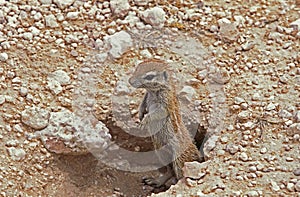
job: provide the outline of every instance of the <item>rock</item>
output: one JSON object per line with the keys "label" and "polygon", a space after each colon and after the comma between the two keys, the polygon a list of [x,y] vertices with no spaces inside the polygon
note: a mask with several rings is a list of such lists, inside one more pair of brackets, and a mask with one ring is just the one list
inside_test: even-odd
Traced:
{"label": "rock", "polygon": [[129,90],[127,83],[126,83],[122,81],[118,81],[116,85],[115,92],[116,94],[120,96],[121,95],[128,95],[130,91]]}
{"label": "rock", "polygon": [[26,154],[26,152],[22,149],[20,148],[11,147],[7,148],[9,156],[15,161],[20,161],[25,158]]}
{"label": "rock", "polygon": [[166,15],[163,9],[159,7],[153,7],[155,8],[150,8],[141,13],[141,18],[147,23],[155,27],[162,28],[164,26],[164,22],[166,21],[165,15]]}
{"label": "rock", "polygon": [[246,42],[246,43],[241,45],[243,51],[247,51],[253,48],[254,48],[255,44],[255,42],[251,41],[250,41]]}
{"label": "rock", "polygon": [[47,84],[47,88],[49,88],[49,89],[53,94],[57,95],[62,92],[63,89],[60,83],[56,80],[52,78],[48,78]]}
{"label": "rock", "polygon": [[62,70],[57,70],[55,71],[50,74],[49,74],[48,78],[50,78],[57,81],[62,85],[66,85],[70,84],[70,78],[66,72]]}
{"label": "rock", "polygon": [[245,100],[243,98],[239,97],[235,97],[234,99],[234,103],[238,105],[240,105],[240,104],[245,102]]}
{"label": "rock", "polygon": [[4,52],[2,53],[0,53],[0,61],[4,62],[8,60],[8,54]]}
{"label": "rock", "polygon": [[39,0],[41,4],[45,5],[49,5],[52,4],[52,0]]}
{"label": "rock", "polygon": [[286,110],[283,109],[278,112],[278,116],[282,118],[288,119],[292,117],[292,114]]}
{"label": "rock", "polygon": [[239,159],[245,162],[248,161],[248,155],[244,152],[242,152],[239,157]]}
{"label": "rock", "polygon": [[96,55],[96,60],[100,63],[101,63],[105,62],[108,56],[108,54],[106,53],[101,53]]}
{"label": "rock", "polygon": [[0,95],[0,105],[4,104],[6,100],[4,95]]}
{"label": "rock", "polygon": [[238,115],[238,119],[242,120],[246,120],[250,118],[252,115],[253,114],[249,111],[241,111]]}
{"label": "rock", "polygon": [[80,13],[81,12],[68,12],[66,18],[72,20],[73,20],[77,19]]}
{"label": "rock", "polygon": [[134,3],[139,6],[144,6],[148,4],[149,2],[149,0],[134,0]]}
{"label": "rock", "polygon": [[50,115],[49,111],[38,107],[30,107],[32,108],[28,108],[21,112],[21,122],[33,128],[34,129],[39,130],[44,128],[48,126],[48,123]]}
{"label": "rock", "polygon": [[293,173],[295,176],[300,176],[300,168],[298,168],[294,170]]}
{"label": "rock", "polygon": [[216,144],[216,143],[218,140],[219,136],[215,135],[214,135],[210,137],[209,137],[207,141],[205,143],[203,148],[204,156],[208,158],[210,157],[210,154],[209,153],[215,148]]}
{"label": "rock", "polygon": [[210,163],[210,161],[208,161],[200,163],[196,161],[192,162],[187,162],[185,163],[183,169],[182,167],[184,177],[188,178],[197,179],[203,178],[206,174],[206,170],[208,166]]}
{"label": "rock", "polygon": [[75,1],[76,0],[53,0],[53,1],[60,9],[64,9],[72,5]]}
{"label": "rock", "polygon": [[227,146],[226,144],[226,151],[233,155],[234,154],[238,152],[239,148],[237,145],[232,144],[228,144]]}
{"label": "rock", "polygon": [[274,192],[278,192],[280,189],[280,188],[276,182],[272,180],[271,179],[271,183],[269,184],[271,184],[271,188]]}
{"label": "rock", "polygon": [[181,89],[183,90],[180,90],[179,95],[180,97],[185,99],[186,100],[190,103],[192,100],[192,99],[196,93],[196,91],[193,87],[189,86],[185,86]]}
{"label": "rock", "polygon": [[249,191],[245,194],[249,197],[259,197],[260,196],[258,192],[254,190],[250,191]]}
{"label": "rock", "polygon": [[228,19],[224,18],[223,19],[219,19],[218,22],[220,29],[219,28],[220,36],[224,42],[232,42],[236,41],[239,35],[238,30],[235,24],[230,22]]}
{"label": "rock", "polygon": [[300,181],[299,179],[295,185],[295,190],[298,192],[300,192]]}
{"label": "rock", "polygon": [[128,0],[110,0],[110,7],[113,14],[117,16],[122,18],[126,16],[130,8],[130,6],[128,2]]}
{"label": "rock", "polygon": [[296,122],[300,123],[300,111],[297,111],[295,117]]}
{"label": "rock", "polygon": [[287,134],[290,136],[292,136],[296,134],[300,134],[300,123],[294,123],[292,124],[291,124],[287,130]]}
{"label": "rock", "polygon": [[133,42],[131,37],[128,33],[124,31],[121,31],[109,36],[104,37],[105,42],[112,47],[111,48],[109,51],[110,55],[112,55],[113,58],[120,58],[129,48],[133,46]]}
{"label": "rock", "polygon": [[48,27],[55,28],[59,26],[59,25],[56,20],[56,17],[52,14],[45,16],[45,25]]}
{"label": "rock", "polygon": [[298,19],[297,20],[292,22],[291,24],[290,22],[290,27],[291,27],[296,30],[299,31],[300,31],[300,18]]}
{"label": "rock", "polygon": [[67,109],[64,108],[60,111],[56,112],[52,112],[49,121],[49,125],[44,129],[36,132],[32,137],[39,137],[42,141],[45,147],[51,152],[58,154],[86,154],[87,152],[96,153],[102,152],[103,154],[104,149],[108,147],[108,142],[111,137],[105,125],[101,122],[94,118],[94,116],[84,115],[80,114],[84,117],[82,118],[75,115]]}

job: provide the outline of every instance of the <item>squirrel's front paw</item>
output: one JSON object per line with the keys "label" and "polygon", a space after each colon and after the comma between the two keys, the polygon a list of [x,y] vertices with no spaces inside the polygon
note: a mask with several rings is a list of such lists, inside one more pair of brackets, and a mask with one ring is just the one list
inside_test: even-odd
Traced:
{"label": "squirrel's front paw", "polygon": [[146,128],[150,121],[149,115],[145,115],[142,120],[139,124],[139,128],[143,130],[146,129]]}

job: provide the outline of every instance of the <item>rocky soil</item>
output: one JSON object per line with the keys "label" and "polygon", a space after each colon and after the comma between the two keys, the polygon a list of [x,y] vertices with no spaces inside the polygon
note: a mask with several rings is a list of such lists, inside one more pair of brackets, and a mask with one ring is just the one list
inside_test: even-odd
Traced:
{"label": "rocky soil", "polygon": [[[0,196],[211,196],[300,196],[300,41],[300,1],[273,0],[269,1],[187,0],[162,1],[150,0],[63,0],[0,0],[0,185]],[[205,156],[206,161],[186,163],[184,170],[185,177],[166,191],[153,189],[142,184],[142,177],[159,175],[155,159],[144,155],[153,149],[149,139],[144,137],[138,128],[138,106],[144,92],[133,89],[127,81],[135,65],[147,58],[163,59],[172,66],[185,123]],[[196,136],[197,129],[205,138],[204,143]]]}

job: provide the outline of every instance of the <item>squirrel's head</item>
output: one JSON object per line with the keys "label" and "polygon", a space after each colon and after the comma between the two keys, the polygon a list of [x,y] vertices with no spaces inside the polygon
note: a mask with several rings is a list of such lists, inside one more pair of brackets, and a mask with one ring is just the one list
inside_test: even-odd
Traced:
{"label": "squirrel's head", "polygon": [[144,88],[151,91],[156,91],[169,88],[169,65],[165,62],[161,60],[151,59],[150,59],[138,64],[138,65],[135,70],[131,77],[129,78],[129,82],[133,87],[138,88]]}

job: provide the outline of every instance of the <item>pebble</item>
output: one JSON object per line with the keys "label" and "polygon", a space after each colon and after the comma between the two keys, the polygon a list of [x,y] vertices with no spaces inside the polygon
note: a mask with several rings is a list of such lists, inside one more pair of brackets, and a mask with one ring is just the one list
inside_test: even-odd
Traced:
{"label": "pebble", "polygon": [[276,182],[272,181],[271,182],[271,189],[276,192],[280,190],[280,188]]}
{"label": "pebble", "polygon": [[264,148],[261,148],[260,152],[261,154],[265,154],[267,152],[267,148],[266,147],[262,147]]}
{"label": "pebble", "polygon": [[248,161],[248,155],[244,152],[242,152],[239,157],[239,159],[245,162]]}
{"label": "pebble", "polygon": [[300,192],[300,181],[299,179],[295,185],[295,190],[298,192]]}
{"label": "pebble", "polygon": [[226,151],[230,153],[230,154],[234,154],[238,152],[239,148],[237,145],[232,144],[228,144],[226,147]]}
{"label": "pebble", "polygon": [[166,20],[166,15],[164,11],[161,7],[153,7],[155,8],[150,8],[141,13],[141,18],[147,23],[155,27],[163,28],[161,27],[163,27]]}
{"label": "pebble", "polygon": [[251,190],[253,191],[249,191],[245,194],[249,197],[259,197],[259,193],[257,191]]}
{"label": "pebble", "polygon": [[294,192],[294,184],[289,182],[286,187],[288,191],[293,192]]}
{"label": "pebble", "polygon": [[9,147],[8,149],[7,147],[8,153],[13,160],[16,161],[20,161],[25,158],[26,154],[26,152],[22,149],[21,148]]}
{"label": "pebble", "polygon": [[128,95],[130,91],[128,87],[127,83],[126,83],[122,81],[118,81],[116,85],[116,86],[115,90],[116,94],[120,96],[121,95]]}
{"label": "pebble", "polygon": [[57,95],[62,92],[63,89],[61,85],[57,80],[50,78],[48,78],[47,85],[46,87],[50,89],[49,90],[54,94]]}
{"label": "pebble", "polygon": [[234,103],[238,105],[240,105],[240,104],[245,102],[245,100],[243,98],[239,97],[235,97],[234,99]]}
{"label": "pebble", "polygon": [[38,0],[42,3],[40,4],[49,5],[52,3],[52,0]]}
{"label": "pebble", "polygon": [[193,101],[192,100],[192,99],[196,93],[196,91],[193,87],[189,86],[185,86],[180,90],[179,95],[184,98],[189,102]]}
{"label": "pebble", "polygon": [[291,24],[290,22],[290,27],[291,27],[297,30],[298,31],[300,31],[300,19],[296,19],[298,20],[292,22]]}
{"label": "pebble", "polygon": [[293,173],[295,176],[300,176],[300,168],[298,168],[294,170]]}
{"label": "pebble", "polygon": [[105,42],[109,44],[111,47],[111,49],[109,50],[110,56],[111,54],[113,58],[120,58],[129,48],[133,46],[133,42],[131,37],[128,33],[124,31],[120,31],[112,35],[104,37]]}
{"label": "pebble", "polygon": [[80,13],[81,12],[68,12],[66,18],[72,20],[73,20],[77,19]]}
{"label": "pebble", "polygon": [[198,162],[189,162],[185,163],[185,164],[182,170],[183,170],[184,177],[186,177],[194,179],[199,179],[203,178],[206,174],[206,172],[205,172],[207,168],[210,163],[211,162],[207,161],[205,162],[200,163]]}
{"label": "pebble", "polygon": [[64,1],[60,0],[53,0],[53,1],[60,9],[64,9],[72,5],[75,1],[76,0],[62,0]]}
{"label": "pebble", "polygon": [[50,115],[50,112],[47,110],[37,107],[30,107],[32,108],[28,108],[21,112],[21,122],[35,129],[39,130],[44,128],[47,127]]}
{"label": "pebble", "polygon": [[113,14],[119,17],[125,17],[129,11],[130,7],[128,0],[110,0],[110,8]]}
{"label": "pebble", "polygon": [[8,60],[8,58],[9,58],[7,53],[0,53],[0,61],[2,61],[3,62]]}
{"label": "pebble", "polygon": [[296,122],[300,123],[300,111],[297,111],[295,117]]}
{"label": "pebble", "polygon": [[238,114],[238,118],[241,120],[245,120],[249,119],[252,115],[253,114],[249,111],[242,111]]}
{"label": "pebble", "polygon": [[47,27],[55,28],[59,26],[59,25],[56,20],[56,17],[52,14],[45,16],[45,23]]}
{"label": "pebble", "polygon": [[62,85],[66,85],[70,84],[70,78],[69,76],[65,71],[61,70],[57,70],[55,71],[50,74],[49,75],[48,77],[57,81]]}
{"label": "pebble", "polygon": [[0,105],[4,104],[6,100],[4,95],[0,95]]}
{"label": "pebble", "polygon": [[252,99],[253,101],[257,101],[261,100],[261,95],[260,94],[256,92],[256,93],[253,94]]}
{"label": "pebble", "polygon": [[108,56],[108,54],[106,53],[99,53],[101,54],[96,54],[96,60],[100,63],[101,63],[105,62]]}

